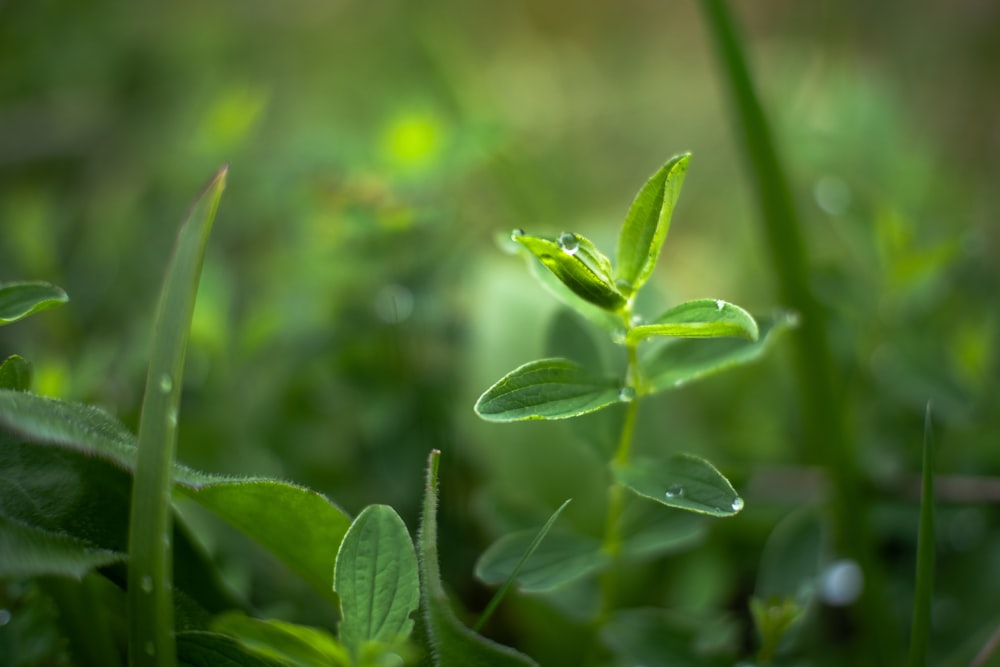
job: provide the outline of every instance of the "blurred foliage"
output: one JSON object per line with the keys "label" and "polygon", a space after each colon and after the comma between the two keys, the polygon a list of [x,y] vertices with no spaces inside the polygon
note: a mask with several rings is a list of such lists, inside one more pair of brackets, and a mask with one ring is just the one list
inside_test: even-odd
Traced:
{"label": "blurred foliage", "polygon": [[[375,501],[396,507],[412,531],[417,523],[422,463],[431,448],[443,449],[441,529],[443,575],[469,608],[481,609],[490,594],[471,583],[472,561],[500,532],[538,525],[567,497],[575,498],[562,519],[598,534],[605,501],[606,416],[571,424],[489,425],[473,419],[474,398],[504,371],[541,354],[556,305],[525,286],[522,264],[498,251],[493,238],[515,226],[539,233],[579,231],[608,248],[637,184],[668,156],[687,149],[695,155],[667,249],[649,286],[661,303],[638,304],[646,313],[687,298],[720,297],[761,310],[777,304],[717,75],[693,3],[449,2],[181,2],[162,7],[120,2],[0,2],[0,281],[45,280],[66,288],[71,304],[0,331],[0,359],[16,352],[33,362],[35,392],[104,405],[136,427],[155,297],[183,205],[221,163],[232,166],[202,279],[182,402],[179,459],[204,470],[281,475],[329,494],[352,513]],[[848,379],[850,421],[869,475],[871,507],[901,626],[909,617],[916,538],[922,408],[933,399],[939,431],[939,547],[931,656],[943,665],[974,652],[996,623],[1000,432],[997,191],[1000,174],[1000,8],[984,0],[949,3],[798,3],[774,0],[740,9],[761,94],[767,103],[807,228],[815,286],[829,312],[837,364]],[[748,501],[740,518],[714,525],[705,545],[635,573],[630,603],[659,606],[694,617],[736,619],[733,645],[746,654],[754,645],[748,603],[764,543],[776,524],[797,506],[823,497],[810,444],[800,440],[787,354],[664,398],[639,414],[639,441],[711,455]],[[501,609],[488,630],[551,665],[578,629],[556,602],[520,598]],[[55,614],[43,586],[6,583],[1,607],[12,611],[0,634],[46,638]],[[260,554],[252,571],[237,564],[229,576],[264,608],[301,620],[309,614],[288,600],[284,577]],[[801,635],[810,664],[838,664],[836,638],[853,630],[828,606]],[[234,563],[247,546],[234,534],[205,532],[218,561]],[[594,442],[594,458],[579,458],[575,437]],[[35,643],[14,664],[39,664]]]}

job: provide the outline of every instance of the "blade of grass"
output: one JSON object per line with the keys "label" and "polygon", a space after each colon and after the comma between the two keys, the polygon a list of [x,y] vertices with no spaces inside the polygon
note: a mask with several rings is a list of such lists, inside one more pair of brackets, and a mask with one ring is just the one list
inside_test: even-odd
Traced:
{"label": "blade of grass", "polygon": [[923,449],[922,491],[917,553],[915,594],[909,653],[909,667],[923,667],[926,663],[927,646],[929,642],[935,549],[934,530],[934,446],[931,419],[931,406],[928,402],[925,414]]}
{"label": "blade of grass", "polygon": [[868,661],[873,664],[900,664],[902,658],[899,654],[898,628],[894,627],[879,563],[875,557],[854,444],[845,421],[844,393],[832,362],[823,307],[812,291],[807,248],[787,178],[778,155],[766,117],[751,78],[742,41],[725,0],[702,0],[701,7],[710,37],[714,43],[725,83],[729,87],[739,134],[760,208],[762,226],[783,303],[800,314],[802,325],[796,338],[796,372],[802,396],[802,410],[806,440],[813,444],[811,449],[824,457],[834,485],[831,501],[835,547],[857,562],[865,574],[865,590],[859,603],[859,626],[869,630],[858,635]]}
{"label": "blade of grass", "polygon": [[519,574],[525,564],[551,529],[559,515],[568,505],[572,499],[567,499],[550,517],[539,531],[510,575],[503,585],[494,595],[473,627],[474,632],[480,631],[500,603]]}
{"label": "blade of grass", "polygon": [[214,176],[197,199],[179,233],[161,293],[151,344],[150,361],[139,427],[137,465],[132,492],[129,540],[128,594],[129,630],[129,664],[133,667],[176,667],[172,581],[171,522],[171,473],[175,456],[177,419],[187,342],[206,245],[229,168],[224,166]]}

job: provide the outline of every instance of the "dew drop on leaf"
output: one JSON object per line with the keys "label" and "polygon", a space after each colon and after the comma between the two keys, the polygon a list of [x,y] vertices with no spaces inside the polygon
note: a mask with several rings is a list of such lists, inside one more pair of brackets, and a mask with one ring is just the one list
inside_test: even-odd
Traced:
{"label": "dew drop on leaf", "polygon": [[740,512],[744,507],[744,501],[741,497],[737,496],[731,503],[731,507],[734,512]]}
{"label": "dew drop on leaf", "polygon": [[684,489],[682,485],[676,484],[670,484],[667,488],[664,495],[668,498],[678,498],[684,496]]}
{"label": "dew drop on leaf", "polygon": [[516,241],[516,239],[524,235],[525,231],[520,228],[514,228],[511,233],[511,239]]}
{"label": "dew drop on leaf", "polygon": [[634,400],[636,396],[636,391],[634,387],[629,386],[625,386],[620,389],[619,395],[619,400],[623,402],[630,402]]}
{"label": "dew drop on leaf", "polygon": [[575,255],[579,248],[579,242],[575,234],[569,232],[565,232],[558,237],[557,242],[560,248],[568,255]]}
{"label": "dew drop on leaf", "polygon": [[717,299],[716,302],[717,310],[722,311],[724,307],[724,303],[722,299]]}
{"label": "dew drop on leaf", "polygon": [[611,337],[612,341],[616,344],[622,345],[626,343],[627,337],[627,333],[626,328],[620,327],[611,332]]}
{"label": "dew drop on leaf", "polygon": [[159,387],[162,393],[166,394],[170,392],[173,388],[173,382],[172,378],[169,374],[165,373],[161,375],[159,382]]}
{"label": "dew drop on leaf", "polygon": [[140,587],[143,592],[148,593],[152,593],[153,589],[153,581],[151,576],[146,575],[141,578],[140,583]]}

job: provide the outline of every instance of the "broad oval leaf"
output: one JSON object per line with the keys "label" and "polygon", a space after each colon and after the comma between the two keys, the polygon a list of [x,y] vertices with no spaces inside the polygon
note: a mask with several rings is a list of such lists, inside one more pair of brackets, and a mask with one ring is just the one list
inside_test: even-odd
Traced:
{"label": "broad oval leaf", "polygon": [[682,186],[690,158],[690,153],[684,153],[671,158],[650,178],[637,194],[629,210],[619,236],[617,252],[617,277],[619,284],[628,286],[625,296],[629,297],[641,287],[652,273],[668,232],[674,207]]}
{"label": "broad oval leaf", "polygon": [[[269,550],[321,594],[332,600],[333,596],[330,586],[330,564],[334,562],[339,545],[350,524],[348,516],[325,496],[313,490],[283,481],[258,477],[247,478],[203,473],[175,463],[173,470],[174,488],[217,515]],[[38,396],[30,393],[0,390],[0,427],[8,429],[27,441],[57,446],[106,460],[129,472],[135,471],[136,439],[115,417],[97,408]]]}
{"label": "broad oval leaf", "polygon": [[718,517],[732,516],[742,510],[744,503],[727,479],[710,463],[704,459],[690,454],[675,454],[664,460],[654,460],[638,461],[613,467],[616,481],[637,494],[668,506]]}
{"label": "broad oval leaf", "polygon": [[586,301],[608,311],[620,311],[629,302],[616,286],[609,259],[590,241],[581,235],[566,232],[557,239],[521,234],[513,236],[514,240],[524,246],[534,255],[564,284],[574,293]]}
{"label": "broad oval leaf", "polygon": [[595,375],[576,362],[561,358],[551,358],[529,362],[512,371],[487,390],[478,400],[474,408],[477,414],[486,421],[504,422],[539,419],[563,419],[590,413],[621,401],[618,380]]}
{"label": "broad oval leaf", "polygon": [[759,336],[755,341],[732,338],[723,338],[702,340],[674,338],[666,340],[661,348],[652,356],[640,361],[643,376],[649,380],[648,391],[653,393],[683,386],[690,382],[704,378],[729,368],[749,363],[761,357],[783,332],[795,326],[797,321],[793,315],[781,315],[771,318],[758,318]]}
{"label": "broad oval leaf", "polygon": [[391,507],[384,505],[372,505],[364,509],[355,519],[341,543],[335,564],[333,588],[340,598],[342,615],[339,631],[340,640],[358,657],[365,642],[371,642],[391,646],[406,641],[413,628],[412,613],[418,609],[420,593],[418,567],[412,541],[403,521]]}
{"label": "broad oval leaf", "polygon": [[757,323],[749,313],[737,305],[718,299],[700,299],[682,303],[669,309],[653,321],[633,327],[627,333],[628,342],[635,343],[652,336],[664,336],[694,338],[740,337],[754,342],[759,336],[759,328]]}
{"label": "broad oval leaf", "polygon": [[23,358],[18,355],[13,355],[4,360],[0,365],[0,389],[11,389],[21,391],[26,391],[30,388],[31,376],[31,365]]}
{"label": "broad oval leaf", "polygon": [[0,326],[12,323],[39,311],[53,307],[68,302],[69,298],[64,290],[54,285],[40,281],[19,281],[15,282],[0,283]]}
{"label": "broad oval leaf", "polygon": [[438,667],[538,667],[536,662],[520,652],[492,641],[474,632],[460,622],[452,609],[441,582],[438,554],[437,536],[438,470],[440,452],[434,449],[429,455],[420,531],[418,537],[418,553],[422,591],[421,606],[428,638],[433,656],[433,664]]}
{"label": "broad oval leaf", "polygon": [[[596,538],[565,532],[554,532],[549,534],[525,563],[515,579],[520,589],[526,592],[541,592],[559,588],[602,569],[609,564],[609,559]],[[516,532],[503,536],[486,549],[477,562],[474,574],[486,584],[498,584],[509,578],[530,546],[538,531],[531,529]]]}

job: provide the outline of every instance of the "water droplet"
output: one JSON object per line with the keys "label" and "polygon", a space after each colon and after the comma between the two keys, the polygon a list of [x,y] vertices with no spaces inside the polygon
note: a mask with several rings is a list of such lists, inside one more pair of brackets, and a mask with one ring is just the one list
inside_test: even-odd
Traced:
{"label": "water droplet", "polygon": [[166,420],[168,427],[176,427],[178,422],[178,416],[176,410],[172,410],[166,415]]}
{"label": "water droplet", "polygon": [[673,382],[673,387],[678,388],[682,387],[687,382],[683,379],[678,379]]}
{"label": "water droplet", "polygon": [[743,499],[738,496],[731,502],[731,507],[734,512],[738,512],[742,510],[745,504]]}
{"label": "water droplet", "polygon": [[854,603],[862,592],[864,585],[864,575],[858,563],[849,559],[842,559],[831,564],[820,576],[820,592],[823,599],[827,604],[838,606],[845,606]]}
{"label": "water droplet", "polygon": [[166,394],[170,392],[173,388],[173,379],[169,374],[165,373],[161,375],[159,382],[159,387],[162,393]]}
{"label": "water droplet", "polygon": [[683,497],[685,492],[683,486],[676,484],[670,484],[667,488],[664,495],[668,498],[676,498]]}
{"label": "water droplet", "polygon": [[511,233],[511,240],[516,241],[517,239],[525,234],[524,230],[520,228],[514,228]]}
{"label": "water droplet", "polygon": [[148,575],[146,575],[141,578],[140,583],[140,587],[143,592],[148,593],[152,593],[154,587],[152,577]]}
{"label": "water droplet", "polygon": [[560,248],[568,255],[575,255],[579,248],[579,242],[575,234],[567,232],[565,232],[558,237],[557,242]]}
{"label": "water droplet", "polygon": [[156,652],[155,646],[152,641],[147,641],[144,646],[145,653],[150,656],[154,656]]}
{"label": "water droplet", "polygon": [[634,387],[628,386],[624,386],[620,389],[619,396],[619,400],[623,402],[630,402],[634,400],[636,396],[636,391]]}
{"label": "water droplet", "polygon": [[9,610],[5,609],[0,609],[0,628],[10,623],[12,619],[12,614]]}
{"label": "water droplet", "polygon": [[642,316],[638,314],[633,314],[630,318],[630,323],[632,327],[638,326],[642,324],[643,320]]}
{"label": "water droplet", "polygon": [[723,300],[717,298],[716,302],[717,310],[722,311],[725,305]]}

